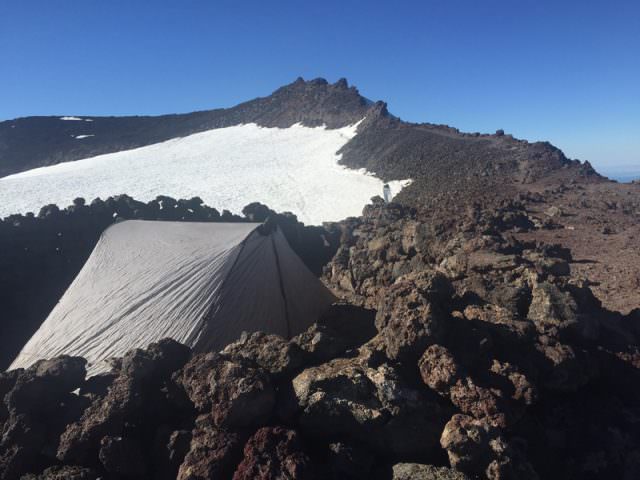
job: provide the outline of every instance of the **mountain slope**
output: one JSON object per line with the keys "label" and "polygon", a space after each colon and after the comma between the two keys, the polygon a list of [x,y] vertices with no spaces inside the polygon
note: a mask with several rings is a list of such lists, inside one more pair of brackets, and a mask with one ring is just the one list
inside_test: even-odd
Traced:
{"label": "mountain slope", "polygon": [[[118,193],[126,193],[144,201],[150,201],[161,195],[189,198],[199,196],[209,205],[217,205],[236,213],[253,200],[265,203],[280,211],[292,211],[306,224],[320,224],[324,221],[336,221],[359,214],[372,196],[382,192],[384,183],[378,178],[339,166],[337,151],[356,134],[356,126],[329,130],[322,127],[313,128],[296,125],[286,128],[268,128],[248,124],[210,130],[147,146],[31,170],[0,179],[0,217],[19,212],[38,211],[42,205],[53,203],[64,205],[79,195],[90,200],[97,197],[106,198]],[[392,192],[396,194],[403,184],[399,182],[391,182]],[[21,192],[21,195],[7,195],[2,192]]]}
{"label": "mountain slope", "polygon": [[[181,114],[154,116],[108,117],[26,117],[0,123],[0,177],[30,169],[149,145],[199,132],[243,124],[255,123],[261,126],[286,128],[298,122],[311,127],[326,125],[330,128],[341,128],[355,123],[365,117],[371,106],[353,87],[349,88],[345,80],[330,84],[321,78],[307,82],[299,78],[291,84],[277,90],[268,97],[255,99],[228,109],[219,109]],[[92,136],[77,139],[85,135]]]}
{"label": "mountain slope", "polygon": [[[300,79],[280,88],[267,97],[254,99],[231,108],[155,117],[31,117],[0,123],[0,176],[28,170],[37,167],[129,151],[196,134],[251,124],[263,127],[290,128],[297,124],[308,127],[325,126],[328,133],[358,124],[352,135],[335,144],[336,152],[328,152],[333,160],[353,169],[365,169],[385,181],[413,179],[412,185],[401,193],[398,200],[415,206],[429,202],[453,201],[461,196],[468,199],[493,194],[511,196],[521,190],[520,186],[551,177],[560,182],[603,180],[588,164],[570,160],[557,148],[546,142],[529,143],[498,131],[493,135],[463,133],[449,126],[405,122],[389,114],[385,102],[370,102],[343,79],[333,84],[321,79],[306,81]],[[382,183],[378,182],[365,192],[345,187],[338,196],[311,197],[313,191],[322,191],[325,184],[302,185],[303,194],[292,205],[270,197],[239,198],[239,204],[259,200],[304,216],[304,211],[295,204],[325,203],[325,210],[335,211],[335,215],[314,217],[312,221],[335,220],[340,216],[357,214],[364,204],[360,199],[380,193]],[[35,209],[38,203],[60,202],[67,203],[77,195],[113,195],[121,193],[135,194],[147,200],[168,192],[175,196],[200,195],[208,202],[222,208],[233,208],[232,204],[218,203],[226,198],[208,197],[206,193],[221,190],[218,183],[203,184],[198,192],[172,190],[172,185],[160,185],[162,191],[131,191],[128,182],[116,182],[100,190],[68,191],[65,197],[51,195],[49,200],[41,195],[33,198],[28,208]],[[202,172],[193,166],[189,156],[179,152],[172,156],[176,170],[162,172],[167,179],[174,174],[194,181],[185,183],[199,184]],[[290,153],[260,139],[247,138],[260,154],[247,160],[258,170],[269,162],[262,154],[268,151],[276,157],[286,157]],[[205,159],[209,151],[195,152],[209,168],[233,169],[233,163],[219,163],[233,157],[235,145],[229,144],[230,151],[221,150]],[[290,170],[291,182],[278,190],[283,196],[301,186],[296,181],[299,171]],[[232,182],[232,188],[241,192],[254,185],[239,173]],[[357,207],[341,210],[339,196],[358,203]],[[310,152],[302,149],[298,154],[302,163],[311,162]],[[42,193],[38,185],[32,184],[14,191],[30,190]],[[15,205],[4,209],[4,213],[14,213]],[[351,190],[361,192],[350,198]]]}

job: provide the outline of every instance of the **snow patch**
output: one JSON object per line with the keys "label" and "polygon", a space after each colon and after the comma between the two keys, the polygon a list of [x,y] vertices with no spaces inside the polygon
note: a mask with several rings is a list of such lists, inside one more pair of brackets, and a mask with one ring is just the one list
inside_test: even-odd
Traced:
{"label": "snow patch", "polygon": [[82,119],[77,117],[71,116],[63,116],[65,117],[60,117],[60,120],[67,121],[82,121]]}
{"label": "snow patch", "polygon": [[[339,129],[311,128],[297,124],[287,128],[266,128],[252,123],[207,131],[135,149],[34,169],[0,179],[0,217],[15,213],[36,212],[44,205],[54,203],[66,208],[74,197],[82,196],[89,202],[96,197],[105,197],[125,193],[139,200],[148,201],[161,194],[181,198],[200,196],[209,206],[238,213],[250,202],[259,201],[278,211],[292,211],[306,224],[319,224],[324,221],[334,221],[361,214],[363,206],[375,195],[383,195],[383,181],[367,171],[348,169],[338,163],[341,157],[337,152],[357,134],[357,124]],[[407,181],[388,182],[394,195],[406,185]]]}
{"label": "snow patch", "polygon": [[96,136],[93,134],[88,134],[86,135],[77,135],[73,137],[76,139],[82,139]]}

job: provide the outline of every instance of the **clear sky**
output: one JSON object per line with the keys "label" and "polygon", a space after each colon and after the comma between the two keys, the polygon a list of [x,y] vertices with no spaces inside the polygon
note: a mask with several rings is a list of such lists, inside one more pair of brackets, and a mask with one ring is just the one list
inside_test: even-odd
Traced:
{"label": "clear sky", "polygon": [[571,157],[591,161],[599,170],[609,174],[640,173],[640,0],[532,0],[312,1],[80,0],[0,0],[0,119],[49,114],[90,115],[159,114],[228,106],[259,96],[263,96],[300,75],[307,79],[323,76],[332,82],[344,76],[370,99],[387,101],[391,112],[406,120],[449,124],[465,131],[493,132],[500,127],[520,138],[551,141]]}

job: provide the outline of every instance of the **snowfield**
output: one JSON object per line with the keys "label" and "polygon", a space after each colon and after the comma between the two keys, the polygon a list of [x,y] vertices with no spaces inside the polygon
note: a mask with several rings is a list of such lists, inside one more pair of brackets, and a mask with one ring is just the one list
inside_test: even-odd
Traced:
{"label": "snowfield", "polygon": [[[259,201],[280,212],[291,211],[307,224],[319,224],[324,221],[334,221],[361,214],[363,206],[375,195],[383,195],[383,181],[362,170],[353,170],[337,165],[340,157],[336,152],[356,135],[357,124],[340,129],[310,128],[298,124],[288,128],[264,128],[252,123],[207,131],[131,150],[118,152],[31,170],[0,179],[0,218],[15,213],[38,212],[43,205],[54,203],[62,208],[68,206],[75,197],[84,197],[88,203],[96,197],[104,198],[123,193],[142,201],[149,201],[162,194],[178,198],[200,197],[210,206],[238,213],[250,202]],[[397,194],[410,180],[390,182],[392,194]]]}

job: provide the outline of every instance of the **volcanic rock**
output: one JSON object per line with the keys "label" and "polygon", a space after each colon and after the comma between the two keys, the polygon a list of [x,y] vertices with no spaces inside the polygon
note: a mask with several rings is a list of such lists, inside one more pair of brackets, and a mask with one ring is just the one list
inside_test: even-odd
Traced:
{"label": "volcanic rock", "polygon": [[327,460],[328,466],[334,478],[347,479],[356,479],[369,478],[374,461],[373,455],[367,450],[358,445],[351,443],[337,442],[329,445],[328,459]]}
{"label": "volcanic rock", "polygon": [[442,408],[435,401],[429,400],[420,392],[406,385],[391,366],[384,364],[374,368],[369,367],[361,358],[337,359],[325,364],[305,370],[293,380],[293,388],[301,411],[299,421],[302,428],[311,435],[326,436],[344,435],[359,441],[385,454],[398,455],[426,454],[435,446],[441,429]]}
{"label": "volcanic rock", "polygon": [[441,274],[433,272],[424,272],[420,274],[401,277],[391,286],[379,306],[376,318],[376,325],[385,344],[388,357],[393,360],[406,361],[416,361],[424,351],[428,345],[437,342],[445,317],[440,305],[447,297],[447,293],[451,293],[451,286],[447,279]]}
{"label": "volcanic rock", "polygon": [[50,407],[64,394],[71,392],[80,386],[84,380],[86,373],[86,359],[79,357],[62,356],[47,360],[41,360],[22,372],[17,378],[13,387],[4,399],[9,411],[20,412],[26,412],[43,411]]}
{"label": "volcanic rock", "polygon": [[440,442],[442,447],[447,450],[448,456],[452,467],[470,476],[482,476],[494,480],[507,478],[538,479],[537,475],[526,461],[504,441],[499,430],[492,426],[485,420],[477,420],[465,415],[456,414],[452,417],[443,430]]}
{"label": "volcanic rock", "polygon": [[333,305],[320,319],[307,330],[293,339],[304,351],[309,353],[316,362],[326,361],[341,355],[347,351],[361,346],[376,334],[374,311],[352,305],[338,303]]}
{"label": "volcanic rock", "polygon": [[98,480],[103,477],[95,471],[86,467],[76,466],[68,466],[57,466],[49,467],[40,474],[37,475],[33,474],[29,474],[21,477],[21,480]]}
{"label": "volcanic rock", "polygon": [[277,427],[265,427],[258,430],[249,440],[244,448],[244,458],[238,466],[233,476],[233,480],[266,480],[279,478],[295,480],[313,478],[313,468],[310,460],[303,450],[298,435],[295,431],[276,426]]}
{"label": "volcanic rock", "polygon": [[183,386],[198,412],[212,414],[213,421],[217,426],[225,428],[257,425],[269,418],[275,405],[275,391],[267,373],[263,371],[248,360],[241,358],[232,359],[226,355],[208,353],[195,355],[175,377],[177,382]]}
{"label": "volcanic rock", "polygon": [[467,480],[469,477],[458,471],[445,467],[437,467],[430,465],[411,463],[400,463],[394,465],[392,469],[392,480]]}
{"label": "volcanic rock", "polygon": [[239,358],[251,361],[266,371],[273,377],[277,379],[288,376],[297,370],[302,366],[305,359],[304,353],[296,343],[286,341],[281,337],[274,335],[257,332],[250,334],[244,331],[239,340],[227,346],[222,353],[233,359]]}
{"label": "volcanic rock", "polygon": [[106,436],[101,439],[99,454],[100,461],[106,471],[115,474],[120,474],[126,477],[131,477],[138,478],[144,476],[147,470],[140,447],[137,442],[131,439],[120,437]]}
{"label": "volcanic rock", "polygon": [[239,435],[216,427],[213,422],[211,416],[206,415],[199,418],[193,431],[188,452],[179,468],[177,480],[204,480],[212,478],[229,478],[242,455],[242,443]]}

